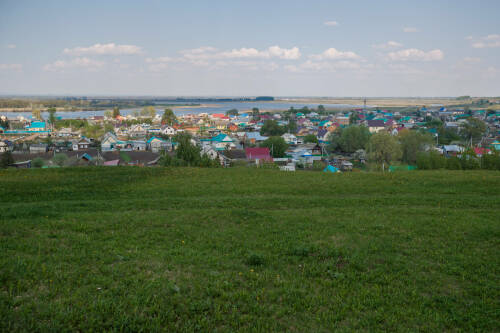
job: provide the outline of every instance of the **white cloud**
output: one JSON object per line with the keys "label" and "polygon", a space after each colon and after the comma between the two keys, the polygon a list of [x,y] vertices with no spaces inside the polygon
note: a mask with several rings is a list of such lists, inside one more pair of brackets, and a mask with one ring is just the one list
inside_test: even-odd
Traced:
{"label": "white cloud", "polygon": [[114,43],[102,44],[98,43],[88,47],[76,47],[71,49],[66,47],[63,51],[64,55],[65,54],[77,56],[86,55],[130,55],[143,53],[141,47],[133,45],[119,45]]}
{"label": "white cloud", "polygon": [[405,33],[414,33],[420,31],[417,28],[413,27],[404,27],[403,30]]}
{"label": "white cloud", "polygon": [[359,63],[354,61],[348,60],[334,61],[336,62],[326,61],[318,61],[309,60],[299,65],[288,65],[284,66],[284,69],[291,72],[321,71],[327,71],[334,72],[338,70],[358,70],[364,67],[368,68],[372,65],[363,66]]}
{"label": "white cloud", "polygon": [[400,75],[416,75],[425,74],[422,70],[415,68],[406,64],[389,64],[388,69],[383,72],[390,73]]}
{"label": "white cloud", "polygon": [[277,57],[281,59],[291,60],[295,60],[300,58],[302,56],[298,47],[294,47],[290,49],[281,48],[278,46],[272,46],[268,48],[269,55],[272,57]]}
{"label": "white cloud", "polygon": [[167,63],[161,62],[159,63],[155,63],[148,66],[149,70],[153,72],[160,72],[165,70],[169,68],[169,66]]}
{"label": "white cloud", "polygon": [[18,71],[22,70],[23,67],[22,64],[0,64],[0,70],[14,70]]}
{"label": "white cloud", "polygon": [[475,57],[465,57],[463,60],[464,62],[469,63],[479,63],[481,62],[481,58]]}
{"label": "white cloud", "polygon": [[246,48],[234,49],[226,51],[219,51],[218,49],[211,47],[203,47],[195,49],[181,51],[181,53],[185,59],[192,61],[196,61],[214,59],[214,60],[221,59],[241,59],[260,58],[264,59],[273,58],[277,58],[287,60],[295,60],[300,58],[301,54],[299,48],[295,47],[288,49],[277,46],[272,46],[264,50],[259,50],[255,48]]}
{"label": "white cloud", "polygon": [[5,46],[9,49],[15,49],[16,47],[16,45],[14,44],[9,44]]}
{"label": "white cloud", "polygon": [[325,24],[323,25],[330,26],[337,26],[340,24],[336,21],[327,21],[323,23]]}
{"label": "white cloud", "polygon": [[485,36],[480,38],[480,39],[473,42],[472,45],[473,48],[493,48],[500,47],[500,35],[498,34],[492,34]]}
{"label": "white cloud", "polygon": [[73,68],[86,68],[92,70],[94,70],[103,66],[104,62],[95,60],[85,57],[78,57],[80,58],[75,58],[69,61],[62,60],[58,60],[50,64],[46,64],[43,68],[43,70],[48,71],[55,71]]}
{"label": "white cloud", "polygon": [[351,51],[340,51],[334,48],[329,48],[322,53],[317,55],[311,55],[310,58],[316,60],[322,60],[329,59],[333,60],[348,59],[358,59],[362,58],[355,53]]}
{"label": "white cloud", "polygon": [[403,46],[403,44],[393,41],[387,41],[389,42],[379,44],[375,44],[371,46],[374,48],[379,49],[385,49],[398,48]]}
{"label": "white cloud", "polygon": [[165,57],[150,58],[146,58],[145,61],[148,63],[163,63],[170,62],[174,59],[165,56]]}
{"label": "white cloud", "polygon": [[413,49],[407,49],[394,52],[390,52],[387,56],[389,60],[398,61],[436,61],[444,59],[444,54],[441,50],[437,49],[426,52],[421,50],[412,48]]}

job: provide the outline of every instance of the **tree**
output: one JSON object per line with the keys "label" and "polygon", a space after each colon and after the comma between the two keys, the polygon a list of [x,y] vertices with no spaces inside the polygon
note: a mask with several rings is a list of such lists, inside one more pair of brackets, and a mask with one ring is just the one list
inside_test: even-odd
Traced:
{"label": "tree", "polygon": [[229,116],[233,115],[234,116],[238,116],[239,113],[238,110],[233,108],[234,109],[231,109],[227,111],[226,110],[226,115]]}
{"label": "tree", "polygon": [[55,155],[52,160],[55,164],[61,167],[63,167],[66,162],[68,158],[65,154],[60,153]]}
{"label": "tree", "polygon": [[199,148],[194,145],[191,141],[191,136],[187,133],[180,133],[175,136],[174,141],[178,143],[176,150],[176,156],[177,158],[185,161],[188,166],[195,166],[199,165],[200,159],[201,157]]}
{"label": "tree", "polygon": [[343,130],[342,128],[339,128],[329,134],[328,137],[328,141],[329,143],[326,149],[330,152],[332,152],[340,150],[340,140]]}
{"label": "tree", "polygon": [[262,135],[271,136],[279,136],[285,133],[285,131],[284,127],[280,126],[275,120],[266,120],[263,125],[260,131],[261,136]]}
{"label": "tree", "polygon": [[167,108],[166,108],[162,116],[162,123],[172,126],[177,119],[174,113],[171,109]]}
{"label": "tree", "polygon": [[37,120],[42,120],[42,118],[41,111],[38,109],[33,109],[32,112],[32,117]]}
{"label": "tree", "polygon": [[112,118],[113,116],[113,115],[112,111],[108,110],[107,109],[104,113],[104,116],[107,118]]}
{"label": "tree", "polygon": [[466,123],[463,124],[462,127],[461,131],[464,138],[465,139],[469,141],[479,141],[484,134],[486,130],[486,126],[484,122],[476,118],[471,117],[467,119]]}
{"label": "tree", "polygon": [[352,124],[350,125],[356,124],[359,119],[360,119],[358,113],[355,111],[354,111],[350,114],[349,119],[349,124]]}
{"label": "tree", "polygon": [[9,149],[8,151],[4,152],[1,157],[0,160],[0,167],[3,168],[7,168],[7,167],[15,162],[13,158],[12,154]]}
{"label": "tree", "polygon": [[285,131],[291,133],[296,133],[297,129],[297,124],[294,119],[290,118],[288,121],[288,125],[286,126],[285,127]]}
{"label": "tree", "polygon": [[252,107],[252,116],[254,120],[256,120],[260,119],[260,112],[258,108],[254,107],[253,109]]}
{"label": "tree", "polygon": [[145,106],[141,111],[140,115],[146,117],[154,118],[156,114],[156,108],[155,110],[154,106]]}
{"label": "tree", "polygon": [[5,117],[0,117],[0,127],[2,127],[2,128],[7,130],[8,128],[9,130],[9,122],[7,118]]}
{"label": "tree", "polygon": [[114,118],[118,118],[116,117],[120,116],[120,111],[118,107],[114,107],[113,109],[112,116]]}
{"label": "tree", "polygon": [[388,132],[383,131],[375,134],[370,138],[368,145],[368,155],[369,159],[379,164],[389,163],[394,160],[398,159],[401,154],[400,146],[396,138],[389,134]]}
{"label": "tree", "polygon": [[56,122],[56,108],[52,107],[48,109],[49,115],[49,121],[52,126],[54,126]]}
{"label": "tree", "polygon": [[418,131],[412,130],[404,130],[399,133],[398,138],[401,144],[402,156],[402,160],[407,163],[411,164],[415,164],[417,160],[417,154],[426,150],[433,142],[433,138],[427,133],[423,133]]}
{"label": "tree", "polygon": [[318,105],[317,110],[318,114],[324,114],[326,111],[325,107],[322,105]]}
{"label": "tree", "polygon": [[288,148],[288,144],[285,141],[281,136],[272,136],[260,144],[260,147],[265,147],[269,148],[273,158],[280,158],[285,156],[285,153]]}
{"label": "tree", "polygon": [[355,126],[350,126],[342,130],[341,135],[338,142],[340,148],[343,152],[352,153],[359,149],[365,149],[371,135],[367,127],[363,126],[357,126],[353,125]]}
{"label": "tree", "polygon": [[309,134],[304,137],[304,143],[319,143],[319,141],[316,135],[312,134]]}
{"label": "tree", "polygon": [[449,144],[453,141],[460,141],[461,139],[456,130],[442,126],[438,128],[438,140],[439,144]]}

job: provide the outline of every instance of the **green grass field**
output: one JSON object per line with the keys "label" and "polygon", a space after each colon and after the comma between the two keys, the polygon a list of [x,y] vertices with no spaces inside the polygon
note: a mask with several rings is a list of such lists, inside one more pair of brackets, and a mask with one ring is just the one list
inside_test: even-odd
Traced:
{"label": "green grass field", "polygon": [[180,169],[118,167],[39,170],[0,170],[0,331],[142,331],[292,331],[303,332],[354,331],[497,331],[500,326],[500,173],[483,171],[457,172],[444,171],[406,172],[391,174],[361,173],[330,174],[311,172],[286,173],[273,170],[239,169]]}

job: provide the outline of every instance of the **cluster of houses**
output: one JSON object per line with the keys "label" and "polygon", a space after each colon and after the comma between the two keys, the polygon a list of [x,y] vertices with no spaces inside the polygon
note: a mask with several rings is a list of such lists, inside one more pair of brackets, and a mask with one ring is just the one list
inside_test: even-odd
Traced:
{"label": "cluster of houses", "polygon": [[[202,153],[213,159],[219,159],[222,165],[230,165],[238,161],[251,163],[274,162],[284,170],[294,170],[297,164],[310,165],[327,157],[325,147],[329,142],[330,134],[353,123],[366,126],[371,133],[377,133],[384,130],[396,136],[402,129],[423,128],[436,135],[435,129],[426,129],[426,117],[440,118],[446,128],[459,130],[462,124],[471,114],[462,109],[449,110],[443,107],[428,108],[424,107],[411,115],[382,110],[354,110],[342,113],[320,114],[308,110],[296,112],[285,118],[283,113],[260,113],[257,117],[250,113],[240,113],[235,115],[199,113],[180,116],[173,125],[162,124],[159,114],[151,122],[128,125],[127,120],[138,120],[131,116],[108,119],[98,115],[87,120],[93,123],[113,122],[113,130],[98,138],[87,138],[79,131],[68,128],[53,130],[43,121],[32,121],[25,124],[24,130],[11,130],[0,128],[0,135],[17,135],[37,133],[41,136],[50,136],[56,143],[51,144],[33,143],[29,145],[29,153],[36,154],[70,151],[75,152],[97,151],[102,153],[125,152],[147,152],[155,154],[146,164],[156,159],[163,152],[173,152],[177,146],[174,137],[177,133],[186,132],[192,135],[194,143],[199,146]],[[297,130],[280,135],[289,146],[284,158],[271,158],[272,152],[267,148],[258,148],[259,144],[269,138],[259,133],[266,121],[271,120],[284,127],[290,124],[288,119],[293,119]],[[478,154],[488,153],[492,149],[500,150],[499,134],[500,122],[500,112],[487,112],[483,110],[472,111],[472,116],[484,121],[489,129],[480,146],[476,148]],[[458,154],[464,149],[459,145],[454,144],[437,147],[443,154]],[[348,157],[338,161],[335,166],[343,170],[353,168]],[[13,142],[8,139],[0,142],[0,151],[12,150]],[[316,137],[317,143],[305,142],[305,137]],[[57,141],[65,143],[58,146]]]}

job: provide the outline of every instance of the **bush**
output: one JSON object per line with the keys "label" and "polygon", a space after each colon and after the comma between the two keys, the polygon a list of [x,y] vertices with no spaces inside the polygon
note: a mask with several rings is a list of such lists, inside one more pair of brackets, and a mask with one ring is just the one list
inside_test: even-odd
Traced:
{"label": "bush", "polygon": [[460,160],[461,166],[463,170],[469,170],[478,169],[480,168],[480,164],[478,159],[476,155],[473,151],[470,150],[463,153],[462,154],[459,160]]}
{"label": "bush", "polygon": [[15,162],[10,151],[8,151],[3,153],[0,159],[0,167],[3,168],[7,168],[7,167]]}
{"label": "bush", "polygon": [[321,171],[326,167],[324,162],[320,161],[313,161],[312,168],[314,170]]}
{"label": "bush", "polygon": [[256,254],[252,254],[247,258],[246,263],[247,265],[252,266],[258,266],[263,265],[265,261],[263,257],[260,255]]}
{"label": "bush", "polygon": [[482,169],[493,170],[500,170],[500,153],[496,152],[492,154],[484,154],[481,158],[481,165]]}
{"label": "bush", "polygon": [[460,170],[462,169],[460,160],[458,157],[454,156],[453,156],[446,160],[446,169],[451,170]]}
{"label": "bush", "polygon": [[431,151],[430,153],[429,151],[429,156],[430,164],[432,169],[443,169],[447,166],[446,165],[447,162],[445,157],[436,151]]}
{"label": "bush", "polygon": [[416,156],[416,164],[418,168],[419,169],[423,170],[427,170],[432,169],[431,159],[430,158],[430,154],[426,152],[418,152]]}
{"label": "bush", "polygon": [[184,160],[174,157],[168,154],[165,154],[160,158],[159,163],[162,166],[166,166],[164,167],[171,166],[177,167],[180,166],[186,166],[187,164]]}
{"label": "bush", "polygon": [[63,167],[68,159],[68,158],[65,154],[59,153],[61,154],[56,154],[53,158],[53,162],[57,165],[61,167]]}
{"label": "bush", "polygon": [[42,158],[38,157],[34,159],[33,159],[32,163],[32,167],[35,168],[40,168],[44,166],[45,165],[45,161]]}

